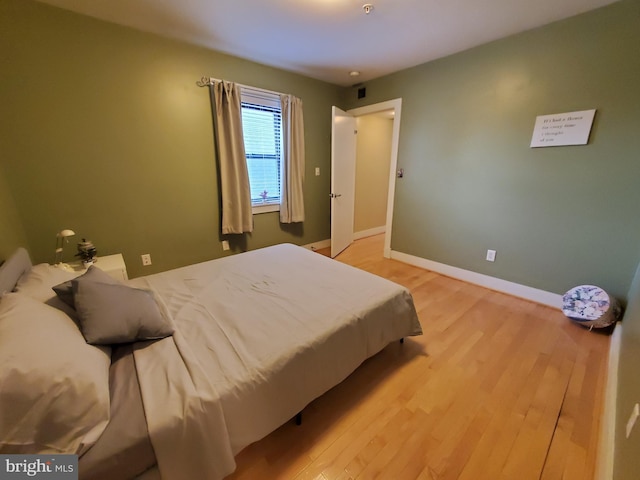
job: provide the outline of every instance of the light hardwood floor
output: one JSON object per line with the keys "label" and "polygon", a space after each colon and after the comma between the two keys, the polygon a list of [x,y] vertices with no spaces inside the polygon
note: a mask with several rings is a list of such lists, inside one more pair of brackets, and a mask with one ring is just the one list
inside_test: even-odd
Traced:
{"label": "light hardwood floor", "polygon": [[349,378],[309,405],[303,412],[303,425],[286,424],[261,441],[249,446],[236,457],[238,469],[230,478],[236,480],[283,479],[302,480],[391,479],[466,480],[593,479],[606,372],[609,338],[606,334],[589,331],[569,322],[560,311],[473,285],[382,257],[382,235],[359,240],[336,259],[402,284],[411,289],[425,335],[392,344],[360,366]]}

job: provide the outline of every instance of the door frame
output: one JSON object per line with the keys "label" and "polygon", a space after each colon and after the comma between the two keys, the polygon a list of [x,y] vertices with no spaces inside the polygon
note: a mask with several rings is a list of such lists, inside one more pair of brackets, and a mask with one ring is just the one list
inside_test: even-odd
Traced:
{"label": "door frame", "polygon": [[402,98],[398,98],[391,100],[370,105],[347,110],[347,112],[355,117],[376,113],[388,110],[393,110],[394,114],[392,130],[391,149],[391,154],[389,172],[389,182],[386,218],[384,240],[384,248],[383,255],[386,259],[391,257],[391,240],[394,200],[395,196],[396,179],[396,175],[398,160],[398,152],[401,114]]}

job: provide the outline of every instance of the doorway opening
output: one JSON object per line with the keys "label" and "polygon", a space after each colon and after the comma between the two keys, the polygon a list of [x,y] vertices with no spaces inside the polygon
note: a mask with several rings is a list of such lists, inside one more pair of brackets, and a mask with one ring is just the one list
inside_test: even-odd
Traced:
{"label": "doorway opening", "polygon": [[386,110],[379,112],[356,116],[356,156],[354,210],[354,218],[353,223],[354,241],[375,236],[379,239],[375,244],[379,247],[379,255],[383,257],[384,245],[384,234],[386,230],[386,224],[391,156],[391,147],[394,116],[394,110]]}
{"label": "doorway opening", "polygon": [[[367,123],[378,123],[384,119],[392,125],[385,127],[390,133],[385,149],[389,152],[388,161],[378,161],[376,166],[371,165],[372,169],[378,169],[378,171],[369,170],[369,165],[363,160],[360,173],[364,173],[364,178],[354,179],[345,185],[342,178],[336,178],[336,172],[345,171],[335,167],[338,160],[342,168],[347,161],[355,173],[358,151],[351,146],[346,152],[335,145],[336,138],[332,137],[332,216],[331,220],[332,226],[331,240],[332,244],[332,256],[336,255],[339,250],[334,248],[334,232],[340,232],[338,240],[341,244],[340,250],[346,248],[344,236],[347,235],[346,247],[357,238],[377,234],[384,235],[383,256],[390,259],[392,225],[400,125],[401,107],[402,100],[398,98],[393,100],[357,108],[342,113],[361,121],[357,122],[366,129],[357,135],[367,136]],[[375,198],[376,190],[360,189],[357,193],[375,204],[377,219],[366,218],[369,212],[365,212],[367,201],[361,197],[359,212],[355,202],[340,215],[337,208],[345,197],[354,199],[357,189],[356,183],[365,184],[371,176],[376,177],[376,185],[384,184],[386,177],[387,187],[379,187],[378,198]],[[339,226],[345,224],[344,216],[351,216],[350,230],[345,233]],[[366,222],[380,223],[380,210],[384,217],[384,226],[371,224]],[[353,216],[358,213],[364,213],[359,219]],[[334,128],[336,123],[334,106]],[[340,185],[339,192],[335,185]],[[363,225],[371,225],[367,229]]]}

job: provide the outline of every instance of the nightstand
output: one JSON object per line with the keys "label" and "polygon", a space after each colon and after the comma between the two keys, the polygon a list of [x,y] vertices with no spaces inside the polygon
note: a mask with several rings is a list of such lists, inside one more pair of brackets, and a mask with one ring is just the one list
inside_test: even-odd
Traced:
{"label": "nightstand", "polygon": [[[93,265],[102,270],[113,278],[120,281],[124,281],[128,280],[128,276],[125,263],[122,254],[112,254],[114,255],[99,256],[95,258]],[[80,260],[69,264],[75,271],[84,271],[86,270]]]}

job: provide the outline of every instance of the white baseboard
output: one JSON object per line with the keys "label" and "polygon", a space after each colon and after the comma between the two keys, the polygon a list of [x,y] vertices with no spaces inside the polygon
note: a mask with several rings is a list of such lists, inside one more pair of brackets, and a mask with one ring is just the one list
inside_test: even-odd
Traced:
{"label": "white baseboard", "polygon": [[383,233],[385,233],[386,229],[386,225],[381,225],[383,226],[376,227],[369,229],[357,232],[354,232],[353,236],[355,241],[356,240],[376,235]]}
{"label": "white baseboard", "polygon": [[328,240],[324,240],[304,245],[302,245],[303,247],[313,251],[320,249],[327,248],[331,246],[331,239],[326,239]]}
{"label": "white baseboard", "polygon": [[458,279],[484,287],[553,307],[558,309],[562,309],[562,295],[534,288],[497,278],[471,271],[448,265],[392,250],[391,253],[391,258],[454,278]]}
{"label": "white baseboard", "polygon": [[611,337],[609,351],[606,382],[600,432],[595,476],[595,480],[613,480],[615,441],[617,392],[618,382],[618,369],[623,325],[618,322],[615,326]]}

